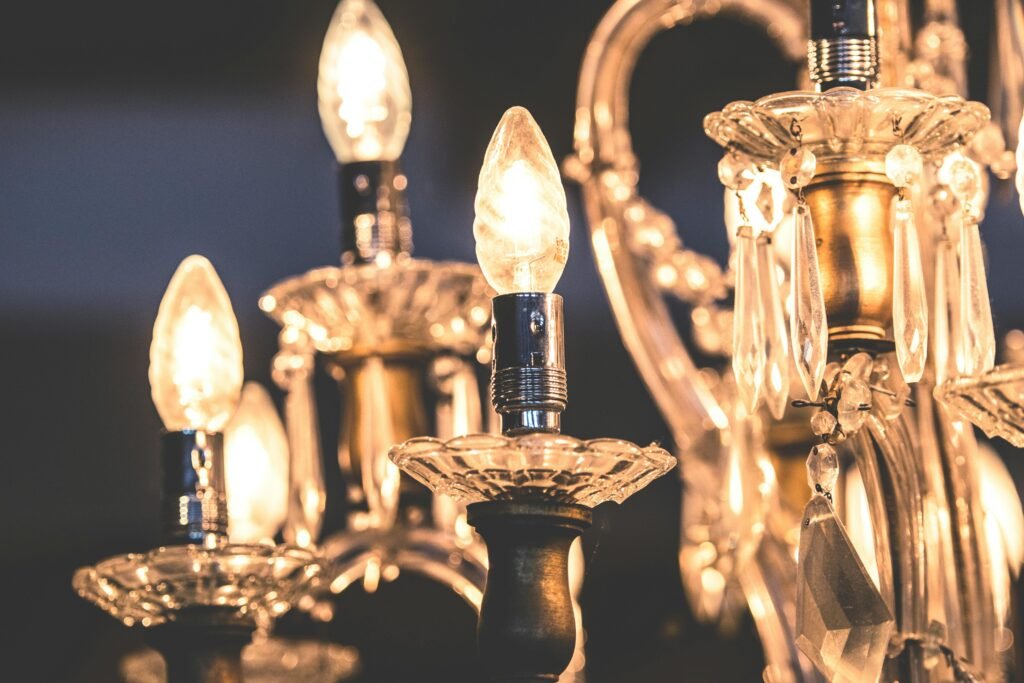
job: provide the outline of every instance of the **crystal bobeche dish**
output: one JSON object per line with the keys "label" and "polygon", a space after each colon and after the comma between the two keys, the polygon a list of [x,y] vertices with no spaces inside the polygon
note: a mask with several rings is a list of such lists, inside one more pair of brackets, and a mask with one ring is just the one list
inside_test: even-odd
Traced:
{"label": "crystal bobeche dish", "polygon": [[312,551],[295,547],[254,544],[229,544],[212,549],[191,545],[161,547],[146,553],[117,555],[76,571],[72,585],[80,596],[90,601],[127,625],[155,626],[174,619],[176,612],[189,607],[218,607],[235,610],[239,615],[261,619],[279,616],[317,585],[322,568],[319,559]]}
{"label": "crystal bobeche dish", "polygon": [[402,469],[437,493],[447,495],[462,503],[529,499],[575,504],[591,507],[607,501],[621,502],[676,465],[675,457],[656,445],[644,448],[622,440],[605,438],[585,441],[559,434],[531,433],[515,437],[481,434],[463,436],[444,441],[430,437],[415,438],[391,449],[390,458]]}
{"label": "crystal bobeche dish", "polygon": [[977,426],[989,437],[1000,437],[1019,448],[1024,447],[1024,365],[1006,364],[997,367],[979,376],[971,376],[948,380],[935,389],[935,397],[960,416]]}
{"label": "crystal bobeche dish", "polygon": [[707,135],[723,147],[739,151],[774,167],[788,150],[797,146],[807,146],[821,161],[833,159],[848,161],[859,158],[882,157],[894,146],[902,143],[913,144],[923,156],[943,155],[961,141],[968,139],[990,119],[989,109],[981,103],[965,100],[958,96],[937,96],[921,90],[898,88],[876,88],[865,91],[839,86],[824,92],[792,91],[769,95],[754,102],[736,101],[705,117],[704,128]]}
{"label": "crystal bobeche dish", "polygon": [[432,352],[447,351],[465,355],[472,355],[488,341],[491,291],[477,266],[464,263],[432,261],[404,258],[385,266],[373,264],[318,268],[275,285],[260,298],[259,307],[282,325],[303,329],[321,353],[387,353],[387,345],[400,345]]}

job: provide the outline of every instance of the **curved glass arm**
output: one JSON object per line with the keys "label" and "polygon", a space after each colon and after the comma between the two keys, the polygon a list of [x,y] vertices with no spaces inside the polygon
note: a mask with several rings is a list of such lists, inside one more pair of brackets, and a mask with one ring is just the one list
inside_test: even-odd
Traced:
{"label": "curved glass arm", "polygon": [[636,191],[637,169],[628,129],[629,87],[636,58],[655,34],[678,23],[724,11],[764,24],[786,55],[796,61],[806,55],[805,20],[797,4],[776,0],[730,0],[692,3],[685,7],[673,0],[621,0],[613,5],[596,29],[585,54],[578,88],[575,134],[575,156],[566,161],[566,173],[581,182],[597,264],[623,340],[669,426],[679,449],[693,448],[710,437],[716,439],[713,431],[728,429],[728,419],[694,365],[644,264],[629,251],[629,234],[633,227],[628,209],[640,202]]}
{"label": "curved glass arm", "polygon": [[284,408],[286,429],[289,443],[289,485],[288,510],[283,532],[286,542],[308,548],[316,542],[320,534],[326,502],[326,491],[322,467],[317,411],[313,383],[315,364],[315,351],[311,341],[305,333],[293,328],[285,328],[280,335],[281,350],[273,360],[273,380],[287,393]]}

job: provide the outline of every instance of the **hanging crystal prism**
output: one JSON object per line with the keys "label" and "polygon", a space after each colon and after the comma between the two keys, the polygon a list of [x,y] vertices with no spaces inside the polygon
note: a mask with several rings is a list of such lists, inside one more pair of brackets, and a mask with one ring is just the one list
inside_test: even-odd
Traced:
{"label": "hanging crystal prism", "polygon": [[825,496],[814,495],[804,510],[799,549],[796,622],[797,646],[832,683],[844,682],[877,681],[882,670],[890,638],[894,627],[894,619]]}
{"label": "hanging crystal prism", "polygon": [[790,369],[789,346],[782,299],[780,293],[774,249],[771,236],[763,234],[757,238],[756,243],[759,286],[763,316],[764,340],[766,346],[764,380],[764,394],[767,406],[775,419],[782,419],[789,397]]}
{"label": "hanging crystal prism", "polygon": [[960,296],[962,366],[961,373],[967,375],[977,375],[992,369],[994,365],[995,351],[995,339],[979,227],[965,215],[961,228],[960,251],[961,255],[960,264],[961,271]]}
{"label": "hanging crystal prism", "polygon": [[828,330],[824,300],[819,271],[814,228],[809,209],[803,204],[799,204],[794,210],[794,233],[791,275],[792,305],[790,328],[793,355],[798,374],[810,400],[816,400],[819,394],[827,357]]}
{"label": "hanging crystal prism", "polygon": [[739,396],[748,414],[753,415],[760,400],[765,377],[765,343],[761,295],[759,291],[757,251],[752,228],[748,226],[740,226],[736,239],[736,273],[732,365]]}
{"label": "hanging crystal prism", "polygon": [[891,209],[894,246],[894,260],[893,325],[897,358],[905,381],[912,383],[920,380],[924,372],[927,355],[928,320],[927,307],[916,225],[911,200],[895,197]]}
{"label": "hanging crystal prism", "polygon": [[936,245],[935,270],[933,341],[934,362],[936,370],[936,384],[942,384],[945,380],[957,375],[962,355],[959,345],[961,337],[960,319],[959,266],[957,262],[956,245],[945,235]]}

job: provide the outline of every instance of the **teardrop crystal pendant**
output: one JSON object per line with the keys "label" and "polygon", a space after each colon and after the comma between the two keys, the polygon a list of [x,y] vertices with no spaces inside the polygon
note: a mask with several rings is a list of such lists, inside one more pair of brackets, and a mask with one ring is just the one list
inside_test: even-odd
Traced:
{"label": "teardrop crystal pendant", "polygon": [[897,358],[905,381],[912,383],[920,380],[924,372],[927,355],[928,324],[927,307],[916,225],[914,219],[912,202],[898,197],[893,199],[891,208],[894,249],[893,325]]}
{"label": "teardrop crystal pendant", "polygon": [[752,228],[748,226],[741,226],[736,237],[736,275],[732,366],[737,385],[737,392],[748,414],[753,415],[760,400],[765,376],[765,344],[762,307],[759,286],[757,251]]}
{"label": "teardrop crystal pendant", "polygon": [[982,247],[978,224],[965,219],[961,227],[960,251],[961,255],[960,264],[961,271],[960,292],[962,366],[961,373],[967,375],[978,375],[992,369],[994,365],[995,351],[994,331]]}
{"label": "teardrop crystal pendant", "polygon": [[957,262],[956,247],[950,239],[944,236],[936,245],[935,264],[935,283],[933,335],[932,342],[937,385],[957,375],[962,355],[959,346],[961,337],[960,318],[959,266]]}
{"label": "teardrop crystal pendant", "polygon": [[823,294],[821,285],[813,222],[809,211],[805,205],[801,204],[794,209],[794,233],[791,275],[792,307],[790,323],[791,341],[796,368],[809,399],[816,400],[819,394],[827,357],[828,329]]}
{"label": "teardrop crystal pendant", "polygon": [[877,681],[881,673],[894,623],[893,617],[825,496],[815,494],[805,508],[800,536],[797,585],[796,644],[830,682]]}
{"label": "teardrop crystal pendant", "polygon": [[756,242],[759,288],[763,315],[764,341],[766,346],[763,395],[773,418],[782,419],[789,397],[790,369],[789,346],[782,299],[780,293],[774,249],[771,236],[764,234],[757,238]]}

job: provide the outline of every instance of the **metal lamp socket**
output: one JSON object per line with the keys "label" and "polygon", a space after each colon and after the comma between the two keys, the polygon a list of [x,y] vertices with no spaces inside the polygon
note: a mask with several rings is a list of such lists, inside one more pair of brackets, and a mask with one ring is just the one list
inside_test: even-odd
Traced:
{"label": "metal lamp socket", "polygon": [[341,261],[343,265],[390,262],[400,256],[412,253],[412,232],[405,199],[406,177],[401,171],[397,161],[363,161],[343,164],[339,168],[339,190],[341,206]]}
{"label": "metal lamp socket", "polygon": [[808,46],[808,65],[810,78],[821,92],[839,86],[853,87],[864,90],[875,86],[878,82],[879,58],[874,0],[812,0],[810,8],[811,37]]}
{"label": "metal lamp socket", "polygon": [[492,329],[494,348],[490,389],[492,403],[501,420],[502,432],[509,435],[531,432],[560,432],[561,414],[566,408],[567,400],[563,324],[563,299],[557,294],[528,292],[499,295],[492,300]]}
{"label": "metal lamp socket", "polygon": [[224,439],[222,433],[188,430],[163,433],[161,440],[163,483],[163,542],[168,545],[204,544],[226,538],[228,530],[228,521],[224,466]]}

